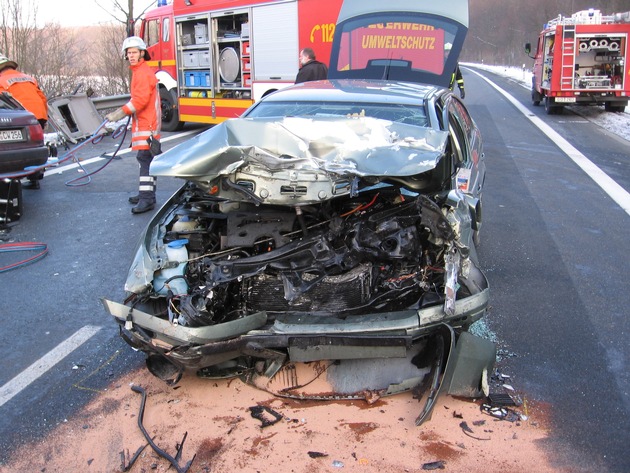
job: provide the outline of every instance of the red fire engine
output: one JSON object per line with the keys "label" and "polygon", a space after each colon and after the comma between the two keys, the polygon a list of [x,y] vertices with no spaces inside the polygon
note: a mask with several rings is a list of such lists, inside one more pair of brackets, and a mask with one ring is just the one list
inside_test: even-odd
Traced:
{"label": "red fire engine", "polygon": [[335,26],[342,0],[173,0],[172,4],[159,6],[146,13],[142,21],[140,33],[146,43],[151,56],[150,65],[156,68],[163,108],[163,130],[170,131],[180,129],[184,122],[214,124],[239,115],[256,100],[271,92],[293,83],[299,68],[298,56],[301,48],[312,47],[319,61],[328,65]]}
{"label": "red fire engine", "polygon": [[[532,101],[535,106],[543,100],[547,114],[561,113],[565,104],[592,105],[604,104],[606,111],[623,111],[628,104],[628,97],[630,93],[630,65],[628,51],[628,41],[630,34],[629,12],[610,15],[604,15],[598,10],[592,9],[578,12],[569,17],[559,16],[546,24],[540,34],[534,60],[532,84]],[[531,52],[531,46],[528,42],[525,46],[527,54]]]}

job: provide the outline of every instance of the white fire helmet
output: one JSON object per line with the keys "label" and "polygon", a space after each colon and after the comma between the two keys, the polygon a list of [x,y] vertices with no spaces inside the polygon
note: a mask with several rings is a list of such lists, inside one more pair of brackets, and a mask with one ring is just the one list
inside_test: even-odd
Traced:
{"label": "white fire helmet", "polygon": [[0,53],[0,70],[4,69],[8,67],[13,67],[11,68],[17,69],[18,67],[17,63],[11,60],[6,56],[4,54]]}
{"label": "white fire helmet", "polygon": [[122,48],[122,53],[126,58],[126,50],[129,48],[136,48],[145,52],[144,55],[144,60],[151,60],[145,43],[143,39],[137,36],[132,36],[126,38],[123,43]]}

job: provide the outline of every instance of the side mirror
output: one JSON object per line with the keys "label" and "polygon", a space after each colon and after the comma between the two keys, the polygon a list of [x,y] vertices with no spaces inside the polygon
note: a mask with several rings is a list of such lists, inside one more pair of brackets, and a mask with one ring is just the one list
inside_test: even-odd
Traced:
{"label": "side mirror", "polygon": [[525,49],[526,54],[528,54],[528,56],[531,52],[531,43],[525,43],[524,47]]}

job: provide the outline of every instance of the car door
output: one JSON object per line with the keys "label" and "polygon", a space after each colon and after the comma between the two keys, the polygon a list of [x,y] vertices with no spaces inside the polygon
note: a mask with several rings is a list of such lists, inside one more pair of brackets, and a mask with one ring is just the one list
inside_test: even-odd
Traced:
{"label": "car door", "polygon": [[480,132],[465,106],[458,98],[449,94],[450,98],[447,103],[449,130],[453,144],[455,160],[456,187],[475,198],[480,200],[485,176],[485,165]]}

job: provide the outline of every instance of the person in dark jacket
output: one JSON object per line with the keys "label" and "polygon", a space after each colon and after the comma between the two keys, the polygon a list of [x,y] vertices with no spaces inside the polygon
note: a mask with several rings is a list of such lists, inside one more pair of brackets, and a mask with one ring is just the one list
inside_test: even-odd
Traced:
{"label": "person in dark jacket", "polygon": [[326,79],[328,74],[328,69],[326,65],[316,60],[316,56],[312,48],[303,48],[300,53],[300,62],[301,66],[295,80],[295,84],[309,81],[313,81]]}

